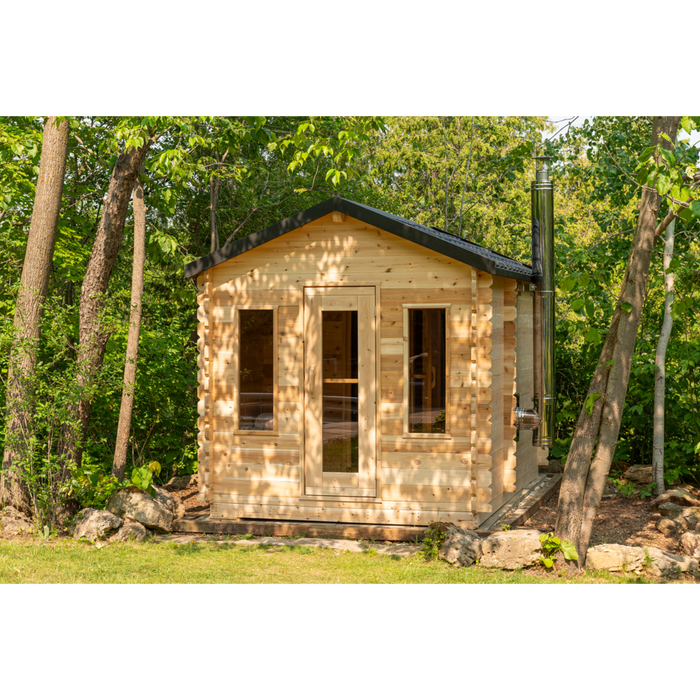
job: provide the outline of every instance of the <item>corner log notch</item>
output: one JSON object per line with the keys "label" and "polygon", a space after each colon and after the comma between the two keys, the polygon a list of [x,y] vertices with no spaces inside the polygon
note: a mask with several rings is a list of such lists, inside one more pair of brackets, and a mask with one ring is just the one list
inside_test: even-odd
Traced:
{"label": "corner log notch", "polygon": [[198,304],[197,317],[199,322],[197,327],[198,335],[198,391],[198,421],[199,501],[210,502],[210,495],[209,476],[210,472],[209,457],[212,433],[211,366],[212,359],[211,346],[211,336],[210,309],[212,301],[211,271],[207,271],[198,277],[197,281],[200,292],[197,297]]}

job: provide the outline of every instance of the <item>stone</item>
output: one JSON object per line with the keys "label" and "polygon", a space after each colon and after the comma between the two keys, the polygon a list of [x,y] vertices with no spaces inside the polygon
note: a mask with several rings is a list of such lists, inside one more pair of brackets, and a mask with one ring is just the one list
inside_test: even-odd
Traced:
{"label": "stone", "polygon": [[695,498],[688,490],[681,488],[676,488],[667,491],[651,501],[651,506],[657,506],[663,503],[669,502],[683,506],[700,506],[700,499]]}
{"label": "stone", "polygon": [[481,556],[482,550],[481,545],[482,541],[480,537],[472,531],[461,529],[449,523],[445,533],[446,537],[439,554],[441,558],[457,567],[470,566],[474,564]]}
{"label": "stone", "polygon": [[8,505],[4,509],[0,515],[0,530],[7,534],[21,534],[30,532],[35,527],[31,520],[21,512],[13,507]]}
{"label": "stone", "polygon": [[619,494],[619,490],[613,482],[608,480],[605,485],[603,495],[608,496],[613,496]]}
{"label": "stone", "polygon": [[636,483],[644,485],[647,484],[651,484],[653,480],[652,465],[633,465],[626,470],[622,475],[623,478]]}
{"label": "stone", "polygon": [[657,509],[664,517],[668,518],[673,519],[682,514],[684,509],[682,506],[669,502],[665,502],[658,505]]}
{"label": "stone", "polygon": [[687,555],[696,559],[700,559],[700,534],[692,532],[685,532],[680,539],[680,546],[682,551]]}
{"label": "stone", "polygon": [[169,493],[163,489],[156,486],[152,486],[156,495],[155,500],[173,514],[173,519],[177,519],[182,518],[185,514],[185,507],[182,501],[179,497]]}
{"label": "stone", "polygon": [[539,471],[542,473],[552,474],[563,473],[564,469],[564,466],[559,459],[550,459],[548,464],[541,467]]}
{"label": "stone", "polygon": [[641,573],[646,561],[646,556],[643,548],[616,544],[605,544],[591,547],[587,550],[586,563],[586,569],[604,570],[615,572]]}
{"label": "stone", "polygon": [[120,529],[110,538],[110,542],[115,542],[119,541],[124,542],[141,542],[149,536],[148,530],[139,522],[131,518],[126,517]]}
{"label": "stone", "polygon": [[107,509],[111,512],[120,517],[128,516],[141,523],[147,528],[162,532],[170,531],[173,520],[173,513],[167,508],[157,501],[146,492],[134,486],[130,486],[113,493],[107,504]]}
{"label": "stone", "polygon": [[481,542],[482,555],[479,561],[480,565],[487,567],[493,567],[511,570],[532,566],[538,564],[542,555],[540,537],[541,533],[536,530],[515,530],[494,533]]}
{"label": "stone", "polygon": [[683,509],[681,515],[688,523],[688,529],[692,529],[697,526],[700,522],[700,507],[691,507]]}
{"label": "stone", "polygon": [[660,532],[666,536],[671,536],[677,533],[678,529],[678,524],[674,520],[667,518],[661,518],[656,524],[656,529]]}
{"label": "stone", "polygon": [[674,518],[673,521],[677,526],[678,532],[682,533],[692,528],[691,527],[687,519],[681,515]]}
{"label": "stone", "polygon": [[94,542],[104,538],[122,526],[123,522],[122,518],[106,510],[97,510],[89,508],[85,508],[76,515],[73,537],[77,539],[85,538]]}
{"label": "stone", "polygon": [[698,562],[695,558],[683,555],[674,555],[664,552],[658,548],[648,547],[646,551],[650,559],[649,570],[654,574],[658,576],[664,576],[673,575],[679,573],[689,573],[697,575],[699,570],[698,566]]}
{"label": "stone", "polygon": [[163,488],[168,491],[180,491],[185,489],[193,485],[192,480],[197,475],[186,475],[179,477],[173,477],[165,484]]}

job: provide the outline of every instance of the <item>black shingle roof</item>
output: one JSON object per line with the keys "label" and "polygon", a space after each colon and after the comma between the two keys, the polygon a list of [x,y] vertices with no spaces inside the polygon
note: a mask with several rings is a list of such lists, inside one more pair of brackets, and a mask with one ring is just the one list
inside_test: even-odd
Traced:
{"label": "black shingle roof", "polygon": [[426,226],[362,204],[336,196],[273,225],[230,244],[185,266],[185,278],[194,277],[211,268],[332,212],[337,211],[374,226],[491,274],[529,281],[534,280],[531,267],[513,259],[444,231]]}

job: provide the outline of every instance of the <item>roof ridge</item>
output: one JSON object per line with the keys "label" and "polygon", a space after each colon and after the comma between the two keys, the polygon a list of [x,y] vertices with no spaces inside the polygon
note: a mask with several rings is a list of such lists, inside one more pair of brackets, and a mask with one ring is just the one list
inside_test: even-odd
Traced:
{"label": "roof ridge", "polygon": [[193,277],[208,269],[335,211],[340,212],[451,258],[491,274],[529,281],[533,281],[532,268],[526,264],[439,228],[427,226],[403,217],[335,195],[328,199],[266,228],[238,240],[185,266],[185,277]]}

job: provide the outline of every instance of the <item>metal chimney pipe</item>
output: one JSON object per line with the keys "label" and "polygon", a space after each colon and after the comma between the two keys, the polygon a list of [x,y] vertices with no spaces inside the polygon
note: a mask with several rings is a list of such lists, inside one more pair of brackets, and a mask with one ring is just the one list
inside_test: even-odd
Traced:
{"label": "metal chimney pipe", "polygon": [[[549,178],[548,162],[551,158],[541,155],[535,159],[540,161],[535,180],[531,184],[531,189],[533,228],[533,274],[541,274],[540,294],[542,305],[542,323],[543,399],[539,401],[542,418],[538,442],[543,447],[553,446],[556,405],[555,366],[555,266],[553,200],[553,184]],[[539,391],[539,387],[535,387],[535,391]]]}

